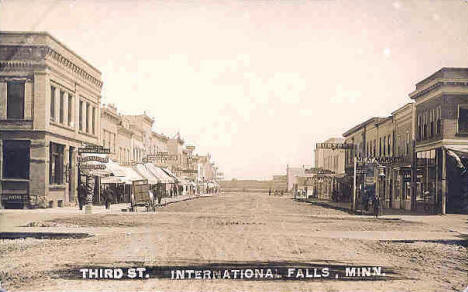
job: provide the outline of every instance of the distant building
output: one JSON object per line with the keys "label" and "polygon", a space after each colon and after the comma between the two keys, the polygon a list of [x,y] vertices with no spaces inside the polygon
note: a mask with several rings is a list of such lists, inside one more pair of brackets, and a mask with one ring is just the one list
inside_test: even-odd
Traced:
{"label": "distant building", "polygon": [[287,175],[273,175],[272,184],[272,190],[276,191],[280,191],[287,192],[288,187],[287,182],[288,184]]}
{"label": "distant building", "polygon": [[[321,148],[317,147],[314,151],[315,155],[315,168],[327,169],[331,171],[336,174],[341,174],[345,172],[345,149],[337,148]],[[343,144],[346,140],[343,138],[331,138],[324,141],[323,144]]]}
{"label": "distant building", "polygon": [[287,178],[287,188],[288,192],[289,192],[293,191],[294,187],[294,185],[297,185],[297,178],[298,176],[302,176],[305,174],[305,170],[304,167],[291,167],[287,166],[287,174],[286,172]]}

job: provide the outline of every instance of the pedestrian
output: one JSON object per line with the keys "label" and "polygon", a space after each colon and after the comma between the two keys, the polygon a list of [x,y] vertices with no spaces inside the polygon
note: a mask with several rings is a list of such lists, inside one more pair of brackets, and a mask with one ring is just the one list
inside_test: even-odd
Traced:
{"label": "pedestrian", "polygon": [[112,196],[112,194],[108,187],[103,187],[102,194],[103,196],[106,209],[110,209],[111,202]]}
{"label": "pedestrian", "polygon": [[271,188],[269,188],[269,196],[271,196],[271,192],[272,192]]}
{"label": "pedestrian", "polygon": [[379,216],[380,210],[380,201],[379,196],[374,196],[373,201],[374,216],[377,218]]}
{"label": "pedestrian", "polygon": [[78,197],[79,209],[82,210],[84,205],[85,205],[86,201],[87,189],[84,183],[82,182],[81,182],[78,187]]}

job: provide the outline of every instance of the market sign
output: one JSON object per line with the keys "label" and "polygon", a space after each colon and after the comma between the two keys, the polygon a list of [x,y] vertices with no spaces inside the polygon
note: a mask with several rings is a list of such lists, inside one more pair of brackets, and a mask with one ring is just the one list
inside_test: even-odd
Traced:
{"label": "market sign", "polygon": [[403,157],[356,157],[358,163],[371,164],[383,164],[381,165],[396,163],[403,162],[405,161]]}
{"label": "market sign", "polygon": [[330,149],[334,150],[339,149],[352,149],[354,148],[354,144],[344,143],[317,143],[316,145],[316,149]]}

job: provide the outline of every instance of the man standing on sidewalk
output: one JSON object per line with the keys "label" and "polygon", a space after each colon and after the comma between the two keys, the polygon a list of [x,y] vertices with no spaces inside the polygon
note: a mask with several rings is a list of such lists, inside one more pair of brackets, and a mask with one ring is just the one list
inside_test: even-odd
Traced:
{"label": "man standing on sidewalk", "polygon": [[79,209],[82,210],[86,200],[87,193],[87,189],[84,183],[82,181],[78,187],[78,197]]}

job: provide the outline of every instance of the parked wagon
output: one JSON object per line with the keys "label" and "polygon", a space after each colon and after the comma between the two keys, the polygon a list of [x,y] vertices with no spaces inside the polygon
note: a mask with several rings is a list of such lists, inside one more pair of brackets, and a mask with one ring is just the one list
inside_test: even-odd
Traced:
{"label": "parked wagon", "polygon": [[151,210],[154,212],[156,208],[156,205],[153,193],[150,191],[150,187],[147,179],[143,180],[132,181],[132,193],[130,207],[130,211],[135,212],[137,211],[137,207],[144,206],[148,212]]}

